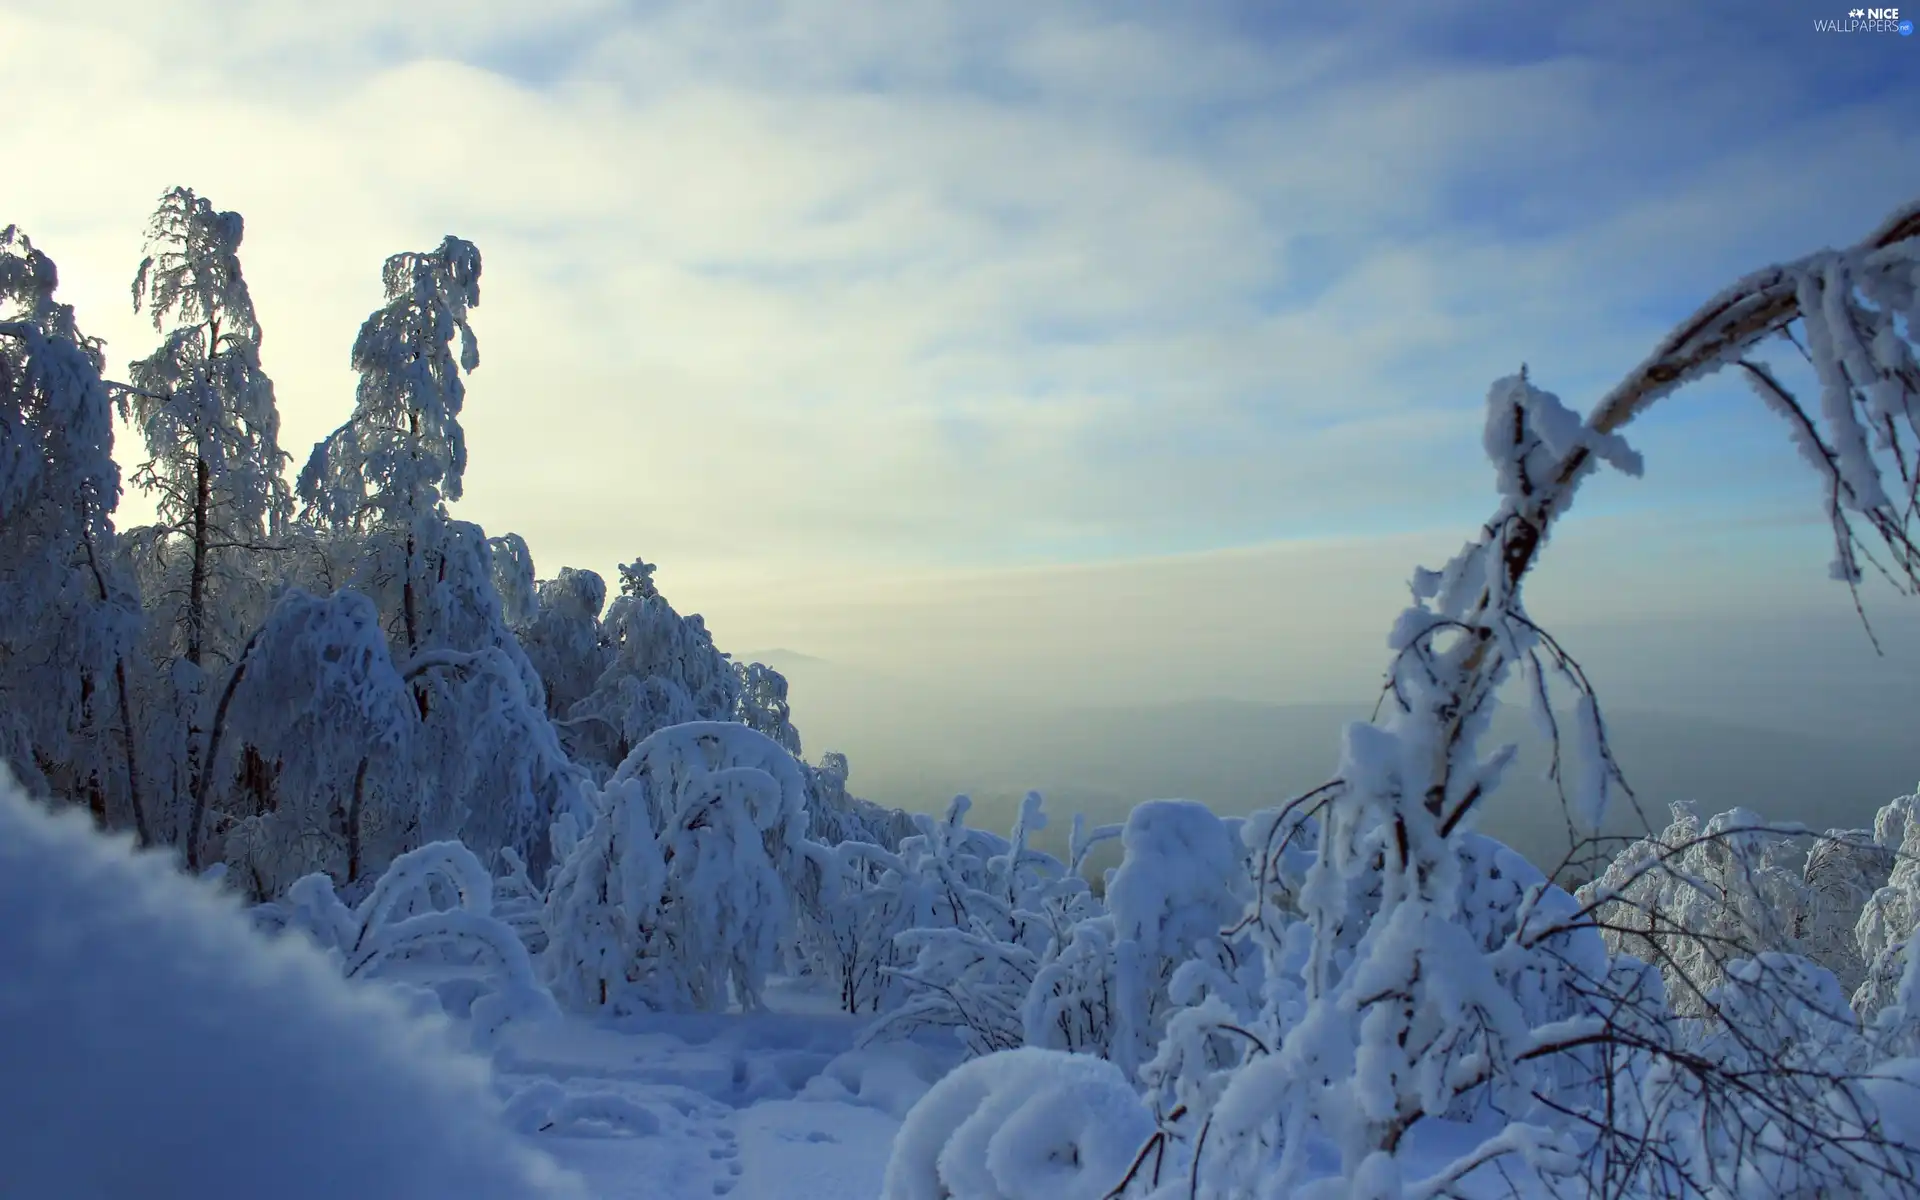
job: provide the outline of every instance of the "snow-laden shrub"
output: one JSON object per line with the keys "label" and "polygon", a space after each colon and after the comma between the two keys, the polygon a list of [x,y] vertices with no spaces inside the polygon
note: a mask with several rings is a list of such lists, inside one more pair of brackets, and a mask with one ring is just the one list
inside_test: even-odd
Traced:
{"label": "snow-laden shrub", "polygon": [[[210,833],[219,855],[262,898],[273,897],[298,877],[320,870],[351,882],[366,868],[379,869],[418,834],[421,819],[405,769],[417,716],[403,681],[392,663],[373,603],[352,590],[318,598],[296,589],[284,593],[225,678],[210,728],[204,773],[189,816],[188,863],[198,865],[200,838]],[[272,807],[246,812],[229,782],[240,773],[242,763],[269,763],[276,775]]]}
{"label": "snow-laden shrub", "polygon": [[794,897],[812,849],[804,839],[806,787],[800,764],[778,744],[741,724],[701,722],[668,727],[636,746],[593,802],[591,822],[583,832],[570,814],[556,824],[556,868],[546,896],[544,970],[558,998],[568,1007],[624,1013],[664,1009],[725,1009],[730,999],[753,1009],[793,917]]}
{"label": "snow-laden shrub", "polygon": [[504,1130],[483,1063],[452,1051],[436,1025],[409,1019],[389,994],[351,984],[304,938],[264,939],[229,899],[176,873],[169,862],[92,833],[81,814],[51,814],[0,782],[0,1127],[0,1190],[10,1195],[97,1200],[133,1196],[216,1200],[461,1197],[483,1200],[585,1197],[576,1182]]}
{"label": "snow-laden shrub", "polygon": [[1120,836],[1125,857],[1109,878],[1104,899],[1108,911],[1077,923],[1037,970],[1022,1012],[1026,1044],[1100,1054],[1130,1078],[1156,1053],[1175,1003],[1168,990],[1176,970],[1189,961],[1204,959],[1224,969],[1233,955],[1222,932],[1238,921],[1252,888],[1236,823],[1223,821],[1201,804],[1183,800],[1155,800],[1134,807]]}
{"label": "snow-laden shrub", "polygon": [[[516,930],[494,912],[494,882],[476,857],[459,842],[436,842],[402,855],[376,880],[365,898],[351,907],[340,900],[328,875],[315,873],[293,883],[283,902],[263,907],[255,919],[301,932],[335,959],[346,977],[424,982],[461,993],[475,1042],[485,1044],[508,1022],[543,1019],[558,1014],[552,997],[538,979],[532,961]],[[485,994],[445,987],[449,967],[461,969],[454,975],[479,982]]]}
{"label": "snow-laden shrub", "polygon": [[547,941],[543,918],[546,890],[532,880],[521,857],[510,848],[502,848],[501,859],[506,872],[494,880],[493,915],[508,926],[532,955],[544,951]]}
{"label": "snow-laden shrub", "polygon": [[[809,768],[809,836],[822,846],[803,890],[797,957],[802,970],[834,983],[846,1012],[871,1014],[892,1011],[922,987],[902,972],[921,947],[895,940],[906,931],[960,927],[972,933],[975,915],[987,920],[986,929],[1009,930],[1011,921],[993,922],[994,900],[981,895],[995,869],[1004,871],[1018,858],[1014,887],[1053,860],[1028,850],[1012,856],[1013,844],[963,825],[971,800],[957,796],[944,822],[883,807],[846,794],[846,756],[829,752],[819,767]],[[1071,871],[1045,881],[1038,899],[1092,905]],[[1037,796],[1026,799],[1021,828],[1039,828],[1044,821]],[[1063,923],[1063,910],[1046,919]]]}
{"label": "snow-laden shrub", "polygon": [[[1041,796],[1030,792],[1024,799],[1009,840],[964,825],[970,799],[957,796],[942,822],[919,818],[923,832],[904,840],[876,886],[880,894],[892,891],[895,912],[921,914],[893,937],[893,950],[906,965],[885,969],[906,985],[907,997],[868,1028],[866,1040],[906,1035],[925,1029],[951,1029],[973,1055],[1024,1045],[1026,1001],[1044,958],[1066,944],[1072,926],[1099,911],[1086,882],[1068,865],[1027,845],[1028,834],[1046,827]],[[872,850],[857,852],[872,861]]]}
{"label": "snow-laden shrub", "polygon": [[1122,1073],[1111,1064],[1095,1057],[1024,1047],[965,1062],[932,1087],[908,1113],[894,1142],[881,1195],[887,1200],[1102,1200],[1123,1180],[1140,1144],[1153,1134],[1153,1121]]}
{"label": "snow-laden shrub", "polygon": [[801,736],[792,723],[787,680],[779,671],[762,663],[734,663],[737,693],[733,719],[763,733],[797,757],[802,753]]}
{"label": "snow-laden shrub", "polygon": [[808,787],[809,839],[830,847],[846,842],[860,842],[895,851],[904,839],[922,830],[911,815],[900,809],[887,807],[851,794],[848,790],[850,766],[847,756],[839,752],[826,752],[817,766],[807,766]]}
{"label": "snow-laden shrub", "polygon": [[1621,853],[1598,878],[1580,890],[1582,897],[1596,900],[1610,950],[1660,965],[1677,1012],[1695,1016],[1707,1010],[1706,994],[1723,981],[1725,963],[1742,953],[1800,951],[1799,931],[1813,903],[1804,876],[1805,846],[1774,830],[1748,809],[1733,809],[1702,821],[1690,805],[1675,803],[1670,824],[1657,835],[1636,842]]}
{"label": "snow-laden shrub", "polygon": [[[1862,1019],[1870,1022],[1887,1006],[1894,1003],[1902,980],[1914,970],[1912,944],[1920,929],[1920,788],[1913,794],[1895,799],[1876,814],[1874,835],[1876,844],[1896,856],[1884,885],[1875,890],[1862,907],[1855,928],[1856,944],[1863,967],[1863,978],[1853,997],[1853,1006]],[[1920,1020],[1920,1005],[1906,1009]]]}
{"label": "snow-laden shrub", "polygon": [[1856,931],[1860,914],[1877,891],[1888,883],[1899,848],[1880,845],[1871,829],[1829,829],[1814,839],[1803,868],[1805,906],[1796,923],[1797,951],[1834,973],[1842,988],[1851,996],[1865,980],[1868,963],[1862,954]]}
{"label": "snow-laden shrub", "polygon": [[816,877],[807,879],[802,890],[796,958],[805,972],[832,984],[839,996],[841,1009],[851,1014],[875,1014],[897,1007],[910,992],[896,970],[905,960],[895,940],[901,932],[934,921],[937,899],[932,889],[896,852],[870,842],[847,840],[824,847]]}

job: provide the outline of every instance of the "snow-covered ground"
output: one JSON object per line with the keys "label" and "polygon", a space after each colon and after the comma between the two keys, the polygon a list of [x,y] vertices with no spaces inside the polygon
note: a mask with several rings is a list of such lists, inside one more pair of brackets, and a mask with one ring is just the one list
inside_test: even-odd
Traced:
{"label": "snow-covered ground", "polygon": [[832,1012],[830,1003],[791,984],[772,989],[769,1013],[719,1016],[660,1016],[608,1021],[564,1020],[507,1028],[494,1051],[495,1078],[516,1125],[531,1142],[583,1177],[599,1200],[673,1200],[877,1197],[893,1139],[904,1113],[959,1056],[904,1042],[858,1050],[859,1020]]}

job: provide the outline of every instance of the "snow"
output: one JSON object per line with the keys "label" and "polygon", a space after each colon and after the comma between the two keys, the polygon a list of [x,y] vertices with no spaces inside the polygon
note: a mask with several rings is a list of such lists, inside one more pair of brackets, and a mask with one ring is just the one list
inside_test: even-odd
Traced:
{"label": "snow", "polygon": [[[831,1012],[833,999],[783,981],[769,991],[781,1011],[752,1015],[657,1015],[607,1022],[576,1018],[509,1025],[492,1044],[491,1061],[461,1051],[463,1019],[410,1017],[388,987],[344,980],[337,964],[298,935],[264,940],[231,901],[155,856],[94,835],[80,813],[51,814],[6,783],[0,805],[0,958],[0,1159],[8,1164],[0,1194],[86,1200],[368,1197],[550,1198],[877,1197],[899,1120],[957,1056],[913,1043],[856,1051],[860,1021]],[[433,847],[412,862],[456,872],[472,865]]]}
{"label": "snow", "polygon": [[79,813],[49,814],[6,781],[0,799],[0,975],[0,1190],[11,1196],[222,1200],[455,1195],[481,1200],[583,1195],[543,1154],[502,1136],[484,1065],[457,1053],[437,1023],[408,1019],[393,997],[347,983],[321,954],[294,939],[264,942],[229,900],[177,873],[162,856],[135,856],[124,841],[97,838]]}
{"label": "snow", "polygon": [[[860,1023],[842,1015],[779,1011],[750,1015],[664,1014],[608,1021],[579,1020],[510,1029],[501,1039],[494,1058],[499,1088],[511,1099],[534,1091],[544,1117],[560,1116],[548,1130],[536,1122],[526,1136],[585,1179],[592,1193],[607,1200],[688,1198],[877,1197],[900,1118],[953,1060],[925,1049],[888,1047],[886,1053],[852,1048]],[[784,1007],[817,1007],[820,997],[788,990],[774,997]]]}
{"label": "snow", "polygon": [[1154,1132],[1154,1121],[1118,1068],[1103,1059],[1028,1047],[970,1061],[938,1082],[901,1128],[886,1178],[885,1200],[940,1200],[953,1195],[988,1200],[1100,1200],[1124,1174],[1139,1148]]}

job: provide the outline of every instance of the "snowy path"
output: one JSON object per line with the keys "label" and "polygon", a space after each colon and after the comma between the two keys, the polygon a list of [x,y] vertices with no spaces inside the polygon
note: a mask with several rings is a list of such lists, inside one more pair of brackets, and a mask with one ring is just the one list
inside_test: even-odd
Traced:
{"label": "snowy path", "polygon": [[776,996],[783,1011],[745,1016],[662,1016],[608,1023],[570,1021],[508,1030],[494,1055],[497,1084],[510,1103],[529,1114],[520,1125],[531,1141],[586,1178],[601,1200],[684,1200],[869,1199],[878,1195],[890,1146],[902,1114],[951,1062],[914,1045],[853,1050],[861,1023],[841,1015],[819,1013],[808,996]]}

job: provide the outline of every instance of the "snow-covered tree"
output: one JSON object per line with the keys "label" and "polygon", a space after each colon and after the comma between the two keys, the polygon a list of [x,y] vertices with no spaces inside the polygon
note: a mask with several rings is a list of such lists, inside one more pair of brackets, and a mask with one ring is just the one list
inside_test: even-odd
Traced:
{"label": "snow-covered tree", "polygon": [[480,527],[451,519],[445,504],[460,498],[467,451],[459,419],[465,400],[463,373],[476,369],[479,354],[467,314],[479,301],[480,255],[472,244],[450,236],[434,252],[394,254],[383,268],[386,303],[363,323],[351,355],[360,380],[351,418],[315,448],[298,482],[307,518],[321,527],[309,565],[332,571],[343,556],[347,583],[371,597],[389,623],[396,666],[412,689],[420,724],[412,740],[423,839],[458,837],[483,856],[511,847],[537,876],[545,874],[551,820],[574,805],[586,778],[571,765],[547,717],[542,682],[511,629],[532,616],[532,557],[516,535],[489,540]]}
{"label": "snow-covered tree", "polygon": [[273,386],[260,364],[261,331],[238,257],[244,227],[239,213],[222,212],[187,188],[170,189],[148,225],[148,252],[133,280],[133,307],[147,312],[162,340],[152,353],[130,365],[130,384],[114,386],[120,413],[140,432],[149,455],[131,478],[155,498],[158,522],[123,535],[123,558],[139,580],[150,611],[133,688],[146,721],[143,757],[153,778],[158,836],[177,839],[187,816],[185,805],[198,788],[198,754],[204,750],[206,672],[214,664],[230,665],[241,644],[262,619],[283,566],[276,551],[292,514]]}
{"label": "snow-covered tree", "polygon": [[[1396,651],[1380,721],[1348,728],[1338,779],[1300,801],[1317,815],[1319,842],[1299,892],[1304,944],[1302,1012],[1271,1049],[1237,1071],[1214,1109],[1206,1157],[1194,1169],[1202,1195],[1436,1195],[1470,1175],[1517,1189],[1561,1179],[1591,1190],[1649,1186],[1682,1194],[1749,1194],[1756,1182],[1726,1149],[1768,1147],[1772,1164],[1847,1149],[1850,1125],[1826,1105],[1845,1083],[1833,1062],[1821,1090],[1797,1075],[1754,1076],[1723,1055],[1686,1055],[1644,1033],[1661,1015],[1619,991],[1626,976],[1588,962],[1593,947],[1551,953],[1550,938],[1598,943],[1589,910],[1556,911],[1543,881],[1494,911],[1512,932],[1491,952],[1472,933],[1461,891],[1466,831],[1511,758],[1511,748],[1483,756],[1479,748],[1499,686],[1517,669],[1549,721],[1549,681],[1573,691],[1576,750],[1561,777],[1577,827],[1597,830],[1616,781],[1597,704],[1576,664],[1524,613],[1520,585],[1582,480],[1602,462],[1638,470],[1618,430],[1682,384],[1735,363],[1783,418],[1827,487],[1839,579],[1856,585],[1866,548],[1855,522],[1869,526],[1891,558],[1890,577],[1905,590],[1920,590],[1920,556],[1909,533],[1914,510],[1885,483],[1920,477],[1920,370],[1902,325],[1920,310],[1920,208],[1903,210],[1860,246],[1757,272],[1708,304],[1583,419],[1521,375],[1493,385],[1484,440],[1497,474],[1500,502],[1492,521],[1440,572],[1421,571],[1389,644]],[[1586,1091],[1554,1087],[1548,1063],[1616,1053],[1641,1056],[1640,1074],[1678,1121],[1725,1118],[1708,1153],[1690,1154],[1671,1125],[1616,1121],[1607,1080]],[[1421,1178],[1402,1154],[1410,1132],[1469,1103],[1505,1114],[1499,1129],[1449,1164]],[[1822,387],[1817,419],[1750,350],[1798,320]],[[1516,971],[1536,979],[1529,987],[1587,996],[1586,1010],[1540,1023],[1522,1005]],[[1759,1128],[1739,1123],[1752,1105],[1717,1103],[1735,1093],[1792,1115]],[[1914,1163],[1895,1156],[1866,1165],[1912,1187]]]}
{"label": "snow-covered tree", "polygon": [[699,614],[680,616],[653,583],[654,565],[637,559],[620,567],[622,593],[608,606],[601,633],[607,661],[591,690],[568,709],[565,721],[577,761],[602,774],[616,768],[633,748],[661,729],[688,722],[734,721],[741,684],[728,657],[717,649]]}
{"label": "snow-covered tree", "polygon": [[536,618],[538,611],[538,589],[534,565],[529,547],[520,535],[511,532],[488,540],[495,592],[500,598],[504,622],[516,632]]}
{"label": "snow-covered tree", "polygon": [[112,458],[112,402],[100,373],[104,357],[97,343],[79,333],[72,308],[53,299],[59,281],[55,264],[12,225],[0,230],[0,615],[0,753],[35,785],[89,805],[100,822],[130,823],[144,844],[151,836],[126,659],[140,628],[140,606],[133,579],[116,565],[112,515],[120,496],[120,473]]}
{"label": "snow-covered tree", "polygon": [[895,850],[904,839],[920,831],[912,816],[902,810],[884,806],[851,794],[848,790],[851,769],[848,757],[843,753],[830,751],[823,754],[818,765],[807,767],[809,786],[809,837],[829,847],[846,842],[860,842]]}
{"label": "snow-covered tree", "polygon": [[1874,894],[1888,882],[1900,848],[1879,845],[1871,829],[1844,830],[1830,829],[1816,839],[1807,854],[1803,872],[1805,908],[1797,928],[1798,952],[1833,972],[1844,991],[1851,996],[1865,979],[1868,961],[1862,954],[1856,934],[1859,916]]}
{"label": "snow-covered tree", "polygon": [[584,829],[571,813],[556,824],[555,870],[547,893],[545,971],[558,999],[569,1008],[629,1012],[669,1009],[724,1009],[730,1001],[754,1009],[794,916],[794,896],[813,848],[806,840],[806,783],[799,762],[765,735],[731,722],[693,722],[662,729],[635,747],[594,800]]}
{"label": "snow-covered tree", "polygon": [[[537,583],[536,613],[530,621],[516,629],[520,642],[543,682],[548,715],[558,721],[591,692],[609,662],[609,650],[601,641],[599,617],[606,601],[606,581],[594,571],[563,567],[555,578]],[[571,744],[571,733],[563,725],[563,737]]]}
{"label": "snow-covered tree", "polygon": [[737,696],[734,718],[764,734],[798,757],[802,752],[800,734],[792,724],[787,679],[779,672],[761,662],[735,664]]}
{"label": "snow-covered tree", "polygon": [[1669,998],[1682,1015],[1699,1015],[1706,1010],[1708,993],[1723,983],[1725,967],[1734,959],[1760,953],[1802,953],[1801,933],[1814,906],[1804,880],[1805,843],[1773,829],[1748,809],[1735,809],[1702,821],[1689,804],[1674,804],[1672,822],[1658,834],[1629,845],[1580,895],[1593,903],[1610,950],[1654,964],[1662,970]]}
{"label": "snow-covered tree", "polygon": [[452,520],[439,529],[435,577],[418,604],[419,651],[400,666],[415,691],[422,718],[416,740],[416,771],[434,791],[423,831],[430,838],[458,837],[485,857],[511,847],[539,878],[550,864],[548,828],[556,816],[577,806],[590,779],[570,761],[546,710],[541,679],[508,625],[494,581],[493,548],[477,525]]}
{"label": "snow-covered tree", "polygon": [[458,420],[466,397],[462,374],[478,367],[479,355],[467,312],[479,303],[480,253],[473,244],[449,235],[435,251],[399,253],[388,258],[382,271],[386,303],[364,322],[352,350],[352,365],[360,375],[354,413],[338,430],[316,445],[297,483],[309,515],[334,527],[366,533],[384,529],[399,545],[391,570],[398,575],[404,643],[408,657],[421,648],[419,602],[427,584],[425,554],[436,549],[447,502],[460,499],[466,460],[464,433]]}
{"label": "snow-covered tree", "polygon": [[142,434],[150,457],[134,472],[133,483],[154,493],[159,520],[156,552],[170,555],[176,542],[184,555],[184,595],[166,597],[179,605],[174,625],[181,656],[197,668],[204,665],[210,642],[228,658],[246,634],[237,624],[258,609],[258,596],[234,594],[246,582],[258,589],[258,571],[238,566],[236,552],[259,552],[290,521],[294,500],[283,475],[289,458],[278,445],[279,418],[272,383],[259,363],[262,336],[238,256],[244,228],[240,213],[216,211],[208,200],[183,187],[165,193],[149,225],[147,254],[133,280],[133,307],[146,310],[163,341],[149,356],[130,365],[130,386],[119,391],[120,411]]}

